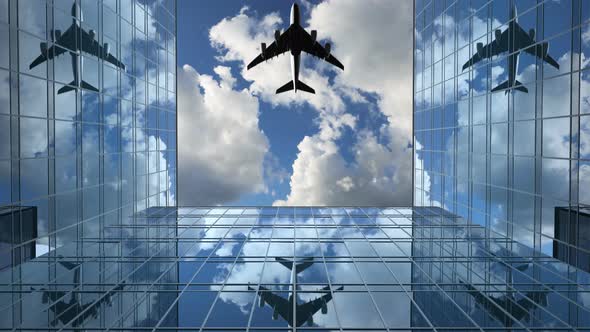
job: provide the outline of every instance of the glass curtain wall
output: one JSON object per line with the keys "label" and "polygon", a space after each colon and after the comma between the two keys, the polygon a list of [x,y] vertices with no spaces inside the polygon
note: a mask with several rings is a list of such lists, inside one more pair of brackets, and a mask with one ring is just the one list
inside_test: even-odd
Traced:
{"label": "glass curtain wall", "polygon": [[[10,208],[12,212],[2,216],[3,224],[12,225],[14,237],[2,245],[2,261],[9,261],[12,266],[29,259],[31,244],[35,249],[35,256],[44,255],[64,246],[73,246],[83,238],[106,239],[111,236],[109,226],[133,222],[132,215],[154,206],[176,206],[176,2],[172,0],[161,1],[139,0],[34,0],[30,1],[0,0],[0,206]],[[31,223],[20,210],[35,208],[35,227],[21,228]],[[30,229],[34,234],[25,234]]]}
{"label": "glass curtain wall", "polygon": [[590,250],[585,233],[569,231],[587,219],[584,212],[590,204],[590,59],[590,2],[578,0],[544,1],[538,0],[449,0],[443,1],[415,0],[414,97],[414,204],[418,206],[435,206],[443,208],[487,228],[492,232],[507,236],[543,254],[554,255],[555,247],[559,246],[560,255],[575,266],[577,260],[585,260]]}

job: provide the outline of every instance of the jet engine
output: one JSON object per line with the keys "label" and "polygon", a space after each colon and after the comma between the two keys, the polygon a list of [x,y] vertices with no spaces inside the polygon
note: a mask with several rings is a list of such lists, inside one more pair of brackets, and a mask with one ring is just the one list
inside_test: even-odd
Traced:
{"label": "jet engine", "polygon": [[88,31],[89,37],[92,39],[90,40],[94,40],[94,38],[96,35],[96,34],[95,30],[90,30]]}
{"label": "jet engine", "polygon": [[532,38],[530,39],[534,41],[535,35],[535,31],[534,29],[530,29],[529,32],[529,37]]}
{"label": "jet engine", "polygon": [[106,55],[110,54],[110,47],[108,43],[104,43],[103,46],[104,55],[106,56]]}
{"label": "jet engine", "polygon": [[315,43],[317,38],[317,31],[315,30],[311,30],[311,35],[312,43]]}
{"label": "jet engine", "polygon": [[263,58],[265,57],[266,47],[266,43],[261,43],[261,51]]}
{"label": "jet engine", "polygon": [[276,30],[274,35],[275,41],[277,44],[278,45],[279,43],[279,39],[281,34],[280,30]]}
{"label": "jet engine", "polygon": [[322,314],[327,314],[328,310],[326,303],[327,302],[323,302],[322,304],[321,311]]}
{"label": "jet engine", "polygon": [[496,43],[500,43],[502,33],[500,29],[496,29],[494,32],[495,36],[495,39]]}
{"label": "jet engine", "polygon": [[53,37],[53,41],[58,41],[61,37],[61,30],[54,30]]}
{"label": "jet engine", "polygon": [[45,42],[41,42],[40,45],[40,49],[42,54],[46,54],[47,50],[47,45],[49,45]]}
{"label": "jet engine", "polygon": [[279,316],[278,309],[277,311],[276,306],[273,310],[272,316],[272,320],[277,320],[278,318],[278,314]]}
{"label": "jet engine", "polygon": [[325,46],[326,54],[325,58],[328,58],[330,55],[331,48],[331,44],[330,43],[326,43]]}
{"label": "jet engine", "polygon": [[480,42],[476,44],[477,48],[477,53],[480,58],[483,58],[484,56],[483,43]]}
{"label": "jet engine", "polygon": [[314,316],[310,315],[307,320],[307,325],[311,327],[314,324],[313,317]]}
{"label": "jet engine", "polygon": [[259,295],[259,307],[263,307],[265,303],[263,297]]}

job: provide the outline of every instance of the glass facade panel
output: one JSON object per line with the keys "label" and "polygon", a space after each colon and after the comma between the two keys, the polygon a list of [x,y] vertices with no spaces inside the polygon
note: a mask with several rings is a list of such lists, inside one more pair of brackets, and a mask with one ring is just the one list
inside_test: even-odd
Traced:
{"label": "glass facade panel", "polygon": [[[478,0],[440,1],[415,1],[414,94],[414,206],[440,206],[470,221],[505,234],[539,252],[551,254],[555,248],[554,241],[563,241],[555,233],[558,216],[554,211],[564,208],[574,211],[582,211],[588,208],[587,136],[588,122],[583,114],[587,113],[590,77],[584,70],[590,56],[584,34],[588,29],[588,4],[581,0],[554,1]],[[430,115],[441,109],[450,111],[456,107],[456,117],[445,117],[444,126],[453,129],[454,138],[442,146],[443,158],[433,140],[440,126]],[[431,98],[439,82],[431,73],[436,71],[436,54],[442,47],[446,56],[455,60],[442,62],[444,77],[445,92],[442,98]],[[454,160],[441,169],[438,165],[441,158]],[[568,227],[577,223],[561,222],[561,227]],[[581,222],[579,214],[570,216]]]}
{"label": "glass facade panel", "polygon": [[[554,330],[589,326],[588,316],[590,308],[584,300],[589,274],[574,267],[574,260],[581,267],[587,265],[588,257],[584,251],[572,253],[572,246],[589,247],[585,237],[576,238],[568,225],[568,216],[576,213],[564,208],[558,211],[556,251],[550,255],[533,255],[531,250],[506,236],[498,234],[439,208],[362,208],[324,209],[316,208],[264,209],[259,212],[275,214],[262,217],[257,209],[191,208],[152,207],[132,215],[133,223],[115,223],[99,228],[88,222],[78,242],[65,244],[42,255],[36,255],[40,246],[22,246],[17,261],[2,261],[0,275],[5,292],[0,317],[2,328],[28,329],[145,330],[267,330],[280,331],[341,330],[346,331],[425,330]],[[2,210],[1,217],[18,214],[21,221],[21,242],[39,237],[35,224],[37,208]],[[352,239],[336,229],[355,228],[360,235]],[[270,229],[266,237],[250,236],[266,228]],[[2,248],[11,247],[8,239],[2,238]],[[323,223],[332,212],[332,224]],[[298,237],[311,231],[318,236]],[[100,233],[111,234],[105,242]],[[382,232],[384,237],[366,236]],[[305,222],[298,216],[306,214]]]}
{"label": "glass facade panel", "polygon": [[[0,208],[2,219],[2,247],[0,256],[3,286],[27,280],[41,283],[56,282],[72,283],[73,288],[66,291],[60,288],[45,289],[36,295],[16,300],[12,307],[3,299],[1,327],[39,326],[39,318],[51,316],[45,327],[61,326],[69,320],[72,328],[84,322],[90,328],[103,326],[100,320],[108,320],[115,307],[122,312],[128,303],[109,292],[110,282],[140,266],[132,262],[104,266],[104,262],[89,262],[83,269],[77,255],[83,251],[90,255],[119,255],[125,248],[140,248],[139,244],[130,242],[107,245],[110,236],[123,236],[117,225],[135,222],[134,216],[155,206],[162,208],[176,206],[176,146],[165,143],[176,136],[176,125],[170,125],[169,120],[176,121],[175,66],[170,66],[175,56],[176,17],[174,0],[156,1],[0,0],[0,165]],[[51,272],[39,276],[38,269],[21,263],[35,258],[47,261],[69,256],[63,264],[53,262]],[[149,80],[160,87],[159,98],[147,99],[136,83]],[[156,119],[157,131],[149,131],[142,121],[146,107],[161,115]],[[149,59],[149,70],[131,73],[136,55]],[[30,307],[47,309],[31,315],[21,313]],[[150,296],[145,307],[153,305],[158,297]],[[79,243],[84,238],[95,242],[86,246]],[[154,247],[171,250],[169,245],[154,244]],[[107,310],[96,320],[98,308]],[[164,229],[154,228],[153,238]],[[147,25],[152,28],[149,36],[144,32]],[[126,318],[121,317],[120,327]]]}

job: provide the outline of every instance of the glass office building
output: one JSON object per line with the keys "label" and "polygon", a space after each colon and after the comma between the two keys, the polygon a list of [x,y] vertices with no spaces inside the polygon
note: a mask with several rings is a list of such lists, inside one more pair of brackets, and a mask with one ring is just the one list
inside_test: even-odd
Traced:
{"label": "glass office building", "polygon": [[[152,206],[174,206],[176,189],[176,44],[175,1],[120,1],[38,0],[32,1],[0,0],[0,206],[12,206],[12,212],[2,214],[2,230],[12,230],[6,245],[3,234],[1,259],[17,263],[29,259],[32,251],[23,248],[33,247],[37,256],[73,243],[81,238],[108,238],[106,226],[128,223],[127,218]],[[20,212],[25,207],[36,208],[35,221],[26,220]]]}
{"label": "glass office building", "polygon": [[176,2],[172,0],[62,0],[0,1],[0,159],[0,329],[58,331],[63,330],[312,331],[505,331],[590,330],[590,276],[588,272],[588,201],[585,185],[588,102],[588,59],[588,3],[581,1],[515,1],[520,23],[539,46],[548,40],[559,70],[523,52],[516,80],[529,91],[489,92],[512,76],[506,68],[511,61],[501,56],[462,68],[473,55],[486,53],[482,47],[510,26],[512,1],[416,1],[415,203],[421,207],[397,208],[315,207],[176,207]]}
{"label": "glass office building", "polygon": [[[31,1],[0,0],[0,220],[1,328],[32,326],[54,328],[71,321],[71,326],[99,326],[112,316],[98,313],[104,305],[111,310],[122,310],[123,302],[114,303],[109,288],[122,289],[123,285],[113,285],[126,270],[113,268],[107,263],[117,257],[145,256],[148,248],[138,243],[109,241],[122,238],[120,226],[134,224],[137,215],[156,207],[176,206],[176,0],[153,1],[149,0],[35,0]],[[144,280],[160,268],[155,264],[146,269],[138,267],[143,273],[127,280]],[[167,255],[176,253],[174,242],[154,245]],[[158,282],[177,281],[176,270],[170,269]],[[137,313],[151,310],[137,307],[132,318],[136,324],[153,317],[142,317]],[[166,303],[166,295],[159,295],[147,303]],[[40,261],[53,262],[43,268],[34,267]],[[96,291],[103,291],[104,299],[92,305],[99,295]],[[18,286],[26,280],[33,283],[29,287]],[[162,235],[155,231],[149,234],[154,238]],[[55,264],[63,256],[64,264]],[[87,308],[85,315],[75,318]]]}
{"label": "glass office building", "polygon": [[439,331],[476,330],[503,331],[570,330],[574,327],[590,327],[590,308],[587,299],[590,274],[570,272],[566,263],[548,256],[532,256],[529,248],[501,235],[490,236],[485,228],[438,208],[359,208],[271,207],[193,208],[153,207],[135,215],[133,224],[108,225],[105,230],[114,235],[107,241],[91,237],[80,238],[77,251],[66,251],[63,247],[0,274],[2,278],[0,322],[2,328],[58,330],[110,330],[265,331]]}
{"label": "glass office building", "polygon": [[569,231],[575,229],[586,230],[587,214],[583,212],[590,204],[590,9],[590,2],[581,0],[542,1],[532,0],[477,0],[439,1],[417,0],[415,4],[414,101],[414,204],[418,206],[437,206],[485,227],[491,232],[514,239],[541,254],[558,256],[575,266],[588,270],[587,262],[590,251],[586,232]]}

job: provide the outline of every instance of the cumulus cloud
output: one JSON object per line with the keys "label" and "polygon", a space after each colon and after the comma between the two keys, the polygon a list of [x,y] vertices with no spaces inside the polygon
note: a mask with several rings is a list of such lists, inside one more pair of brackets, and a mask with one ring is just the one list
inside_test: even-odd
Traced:
{"label": "cumulus cloud", "polygon": [[[567,206],[570,179],[568,162],[550,157],[569,157],[571,132],[568,118],[544,119],[542,137],[535,137],[535,121],[519,121],[534,119],[536,106],[534,81],[538,70],[544,70],[546,79],[543,83],[543,117],[569,116],[570,112],[570,77],[564,74],[569,71],[572,59],[586,65],[586,54],[572,54],[570,49],[554,49],[550,52],[559,62],[560,70],[534,64],[521,65],[516,76],[529,88],[529,93],[512,92],[514,106],[509,105],[508,95],[499,92],[491,95],[491,117],[494,122],[507,121],[508,111],[513,111],[515,120],[520,120],[514,124],[515,145],[514,152],[521,156],[514,159],[514,186],[517,191],[514,195],[516,209],[510,217],[514,226],[513,235],[515,239],[530,246],[534,243],[533,227],[534,215],[534,197],[527,193],[534,193],[534,177],[540,178],[543,194],[542,233],[553,236],[554,206]],[[493,185],[502,187],[507,185],[508,163],[501,157],[495,155],[490,163],[475,153],[485,153],[485,139],[480,145],[478,131],[474,129],[472,146],[474,154],[471,160],[472,180],[481,182],[486,180],[484,170],[489,169],[491,174],[490,178]],[[488,201],[491,206],[492,229],[505,233],[510,226],[506,224],[506,196],[492,194],[491,199],[487,199],[484,191],[479,191],[476,184],[472,193],[474,202]],[[459,95],[470,92],[475,96],[482,95],[487,89],[485,68],[473,70],[470,81],[467,75],[459,76]],[[467,156],[470,152],[468,127],[461,127],[456,131],[457,139],[456,147],[453,139],[446,140],[448,144],[442,148],[447,152],[442,161],[456,151],[458,156]],[[508,146],[508,126],[500,123],[491,125],[490,139],[492,152],[497,154],[506,153]],[[456,162],[458,181],[455,189],[460,200],[466,199],[468,193],[467,178],[467,158],[457,158]],[[441,205],[441,202],[431,196],[429,191],[436,185],[436,192],[443,192],[439,184],[430,183],[432,172],[424,171],[423,186],[426,191],[425,205]],[[473,102],[472,124],[485,124],[485,112],[477,112],[485,109],[485,97],[474,97]],[[544,157],[540,171],[535,175],[533,159],[526,157],[535,154],[535,139],[542,140]],[[506,66],[494,65],[490,73],[492,87],[507,79]],[[459,101],[456,122],[461,126],[470,124],[468,105]],[[587,124],[581,117],[580,128],[580,151],[583,156],[590,137]],[[580,92],[581,111],[583,114],[590,89],[587,77],[582,76]],[[476,36],[483,35],[490,23],[476,16],[472,21]],[[445,16],[445,29],[441,28],[438,37],[452,35],[455,29],[453,20]],[[587,179],[579,175],[581,203],[587,196]],[[424,163],[421,144],[416,143],[417,152],[416,167],[424,169]],[[458,43],[462,45],[468,42],[470,35],[459,26]],[[425,106],[438,106],[442,101],[438,100],[417,100]],[[469,57],[468,53],[460,52],[457,65],[461,66]],[[434,42],[435,53],[442,53],[442,44]],[[417,77],[430,81],[430,77],[427,70]],[[580,174],[587,172],[587,164],[581,163]],[[543,245],[552,246],[551,240],[543,237]],[[520,61],[528,61],[531,55],[523,54]],[[435,24],[442,26],[442,20],[437,20]],[[484,175],[482,179],[477,180],[478,173]],[[496,25],[497,20],[493,20],[492,25]],[[454,98],[453,94],[444,97]]]}
{"label": "cumulus cloud", "polygon": [[[316,111],[315,122],[318,128],[316,133],[301,139],[290,179],[290,194],[274,203],[278,205],[358,205],[398,205],[411,203],[411,96],[412,55],[411,48],[411,4],[375,0],[370,4],[353,1],[327,1],[316,6],[309,4],[304,6],[309,16],[305,29],[317,29],[319,42],[331,41],[334,54],[345,64],[345,72],[306,54],[302,55],[303,66],[300,75],[301,80],[316,90],[316,95],[287,93],[276,95],[275,90],[291,78],[288,53],[249,70],[244,67],[260,52],[260,42],[270,43],[273,39],[274,31],[284,29],[287,25],[276,11],[260,16],[245,6],[233,17],[224,18],[209,30],[210,43],[218,52],[217,60],[225,65],[238,64],[239,73],[248,84],[247,90],[230,92],[236,81],[226,66],[218,66],[214,70],[220,80],[205,79],[197,74],[196,84],[205,90],[203,95],[195,88],[188,94],[181,92],[184,73],[179,74],[179,104],[181,117],[190,114],[185,105],[198,105],[193,109],[206,109],[214,106],[214,101],[203,103],[202,98],[213,100],[214,91],[225,91],[230,95],[244,99],[243,109],[225,113],[224,121],[230,121],[238,113],[252,125],[246,128],[233,128],[233,133],[240,135],[239,150],[232,154],[230,145],[219,145],[221,123],[200,120],[201,111],[193,111],[191,116],[180,120],[180,135],[179,154],[192,153],[191,161],[180,161],[180,191],[184,202],[185,192],[183,186],[190,186],[191,200],[200,204],[229,202],[245,192],[265,190],[265,178],[260,170],[269,145],[257,129],[257,98],[274,106],[308,106]],[[380,112],[388,122],[380,129],[358,127],[358,118],[347,109],[351,103],[365,106],[367,112]],[[200,131],[199,143],[190,146],[191,152],[182,147],[193,138],[185,136],[182,126],[190,122],[200,127],[199,121],[208,125]],[[352,151],[353,160],[346,160],[339,141],[347,130],[354,132],[352,146],[345,147]],[[250,176],[246,179],[241,176],[226,177],[237,161],[241,162],[243,171]],[[383,40],[382,35],[387,35],[388,40],[399,39],[405,42],[392,44]],[[244,151],[249,151],[248,163],[241,159]],[[225,109],[233,98],[227,96],[223,101]],[[202,149],[212,152],[208,158],[198,151]],[[222,153],[231,157],[218,158]]]}
{"label": "cumulus cloud", "polygon": [[[354,162],[345,161],[337,144],[339,133],[332,135],[329,126],[320,126],[320,132],[313,136],[304,138],[298,147],[299,153],[293,165],[293,174],[291,178],[291,191],[285,200],[276,200],[275,205],[288,205],[324,204],[329,205],[405,205],[411,203],[411,151],[408,147],[411,137],[412,120],[411,107],[412,75],[411,4],[382,1],[373,1],[369,4],[352,1],[326,1],[312,8],[308,29],[316,29],[319,35],[330,39],[334,46],[334,53],[340,56],[346,70],[336,76],[334,85],[329,87],[353,102],[367,103],[363,95],[369,93],[376,95],[376,106],[380,113],[386,116],[387,124],[377,133],[389,143],[382,143],[374,133],[353,127],[352,120],[348,127],[357,131],[356,140],[352,147]],[[399,41],[393,44],[382,41],[384,34],[388,39]],[[320,117],[329,118],[320,113]]]}
{"label": "cumulus cloud", "polygon": [[243,193],[260,192],[265,189],[263,164],[269,148],[269,141],[259,127],[258,120],[259,103],[257,99],[244,90],[234,90],[235,79],[229,67],[219,66],[213,69],[220,79],[197,73],[190,65],[185,65],[178,73],[179,122],[178,131],[180,143],[178,147],[180,185],[179,186],[180,204],[218,204],[238,199]]}

